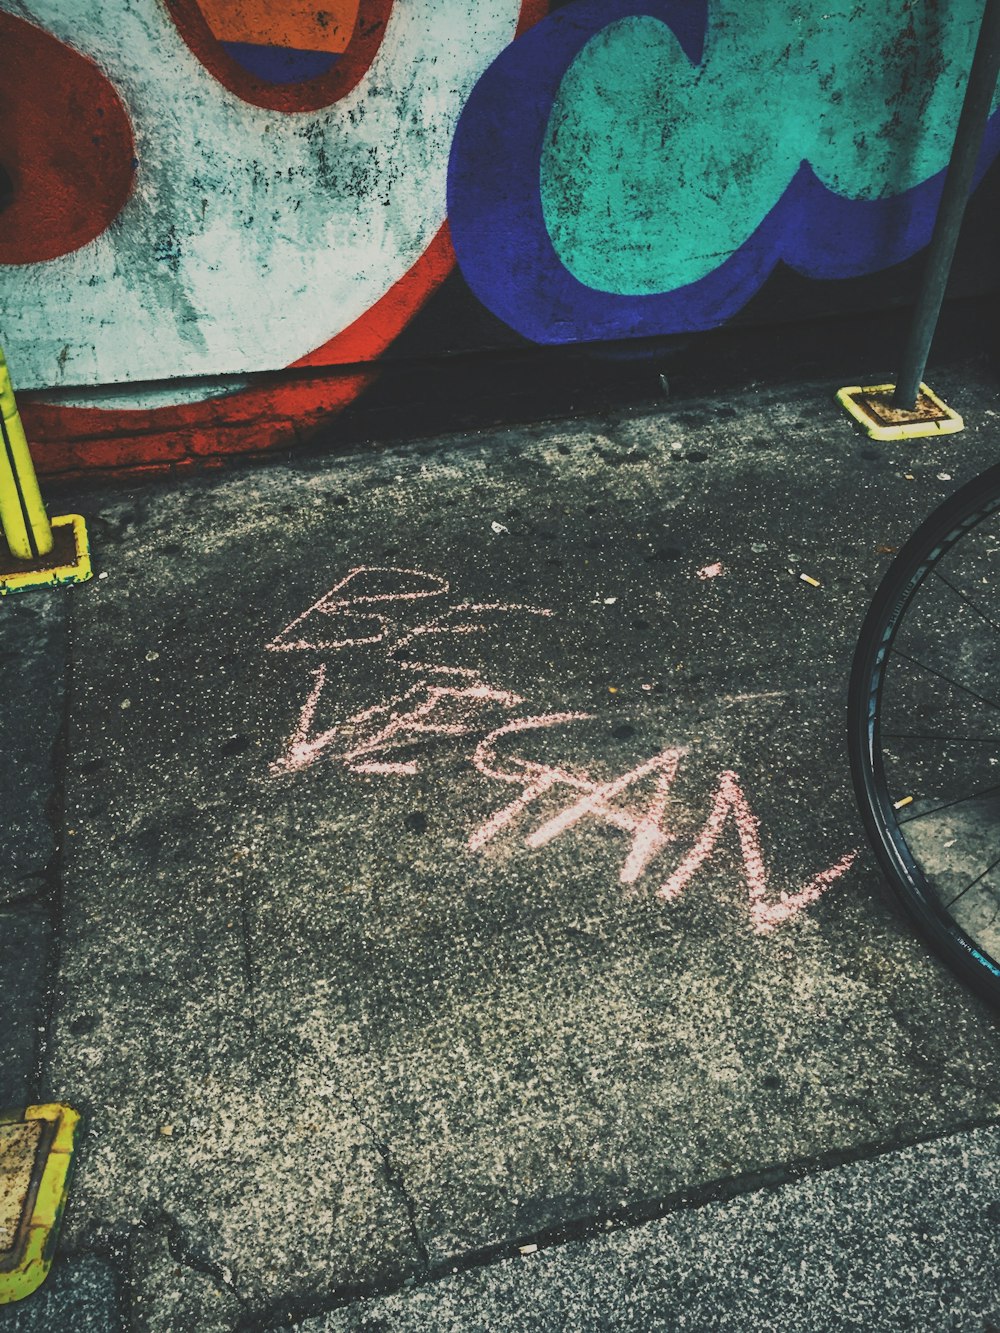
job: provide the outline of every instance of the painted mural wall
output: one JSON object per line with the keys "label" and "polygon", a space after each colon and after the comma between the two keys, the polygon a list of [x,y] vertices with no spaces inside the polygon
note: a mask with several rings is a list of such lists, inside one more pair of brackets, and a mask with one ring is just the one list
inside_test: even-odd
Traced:
{"label": "painted mural wall", "polygon": [[[982,11],[979,0],[590,0],[191,0],[0,0],[0,313],[0,330],[42,470],[188,461],[218,451],[260,450],[305,436],[368,389],[381,358],[403,355],[416,327],[423,355],[473,347],[564,344],[699,331],[739,318],[782,265],[811,281],[797,315],[821,311],[832,283],[892,268],[927,243]],[[1000,152],[1000,115],[989,127],[979,175]],[[433,318],[434,296],[450,284],[449,317]]]}

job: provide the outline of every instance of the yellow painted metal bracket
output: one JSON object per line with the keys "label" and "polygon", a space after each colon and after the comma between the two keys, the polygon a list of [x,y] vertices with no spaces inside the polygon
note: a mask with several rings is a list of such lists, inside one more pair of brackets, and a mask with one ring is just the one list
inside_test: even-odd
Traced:
{"label": "yellow painted metal bracket", "polygon": [[863,428],[871,438],[882,441],[904,440],[960,432],[964,427],[963,418],[933,393],[927,385],[921,383],[915,408],[911,410],[901,409],[892,404],[896,385],[850,386],[837,391],[836,399]]}
{"label": "yellow painted metal bracket", "polygon": [[49,555],[30,562],[16,561],[0,548],[0,597],[31,587],[61,585],[84,582],[92,577],[92,568],[87,530],[82,516],[70,514],[56,517],[51,520],[53,536],[53,548]]}
{"label": "yellow painted metal bracket", "polygon": [[0,1305],[20,1300],[34,1292],[46,1278],[51,1267],[67,1196],[79,1114],[67,1105],[51,1103],[0,1112]]}
{"label": "yellow painted metal bracket", "polygon": [[83,517],[68,515],[50,521],[45,510],[5,358],[0,347],[0,519],[5,545],[0,543],[0,595],[32,587],[82,582],[91,577],[89,547]]}

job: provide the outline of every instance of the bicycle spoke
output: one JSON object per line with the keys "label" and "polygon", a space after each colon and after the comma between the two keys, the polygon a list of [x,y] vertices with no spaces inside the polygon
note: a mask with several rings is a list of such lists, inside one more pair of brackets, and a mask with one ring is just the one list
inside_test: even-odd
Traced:
{"label": "bicycle spoke", "polygon": [[894,656],[898,657],[944,681],[948,685],[993,708],[1000,709],[1000,701],[992,700],[980,695],[926,664],[916,659],[911,657],[899,650],[895,650]]}
{"label": "bicycle spoke", "polygon": [[898,826],[921,819],[945,809],[1000,791],[1000,782],[989,787],[952,801],[947,802],[903,819],[896,820]]}
{"label": "bicycle spoke", "polygon": [[1000,628],[972,599],[953,584],[935,567],[931,572],[957,596],[967,603],[980,618],[996,632],[1000,633]]}
{"label": "bicycle spoke", "polygon": [[932,733],[905,733],[885,731],[881,733],[884,738],[925,740],[935,740],[966,743],[992,743],[1000,745],[1000,736],[985,735],[981,736],[963,736]]}
{"label": "bicycle spoke", "polygon": [[944,904],[945,910],[949,909],[973,887],[983,879],[994,869],[1000,864],[1000,856],[998,856],[986,869],[977,876],[957,894]]}

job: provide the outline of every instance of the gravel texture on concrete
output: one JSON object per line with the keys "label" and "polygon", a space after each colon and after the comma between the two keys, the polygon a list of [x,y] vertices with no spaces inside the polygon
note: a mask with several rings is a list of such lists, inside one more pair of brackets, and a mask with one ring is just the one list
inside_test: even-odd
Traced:
{"label": "gravel texture on concrete", "polygon": [[990,1013],[936,964],[888,900],[862,845],[844,758],[844,698],[853,638],[888,555],[925,512],[997,452],[996,393],[966,377],[934,385],[972,424],[958,440],[877,447],[860,438],[820,385],[417,444],[373,456],[261,466],[85,497],[99,578],[74,592],[59,974],[49,1085],[89,1114],[65,1235],[73,1250],[127,1253],[131,1307],[149,1330],[169,1330],[210,1309],[211,1327],[265,1327],[607,1217],[642,1218],[729,1181],[890,1148],[998,1117],[998,1034]]}
{"label": "gravel texture on concrete", "polygon": [[30,1296],[9,1306],[0,1307],[0,1330],[4,1333],[121,1333],[123,1326],[120,1304],[121,1294],[117,1273],[109,1264],[94,1256],[81,1256],[68,1259],[57,1259],[43,1285]]}
{"label": "gravel texture on concrete", "polygon": [[29,903],[17,908],[0,909],[0,1076],[0,1107],[20,1107],[34,1099],[38,1075],[38,1050],[43,1028],[46,996],[49,981],[48,966],[51,927],[49,913],[39,903]]}
{"label": "gravel texture on concrete", "polygon": [[0,788],[4,795],[3,837],[0,841],[0,906],[43,892],[45,878],[56,851],[53,806],[58,769],[53,753],[63,725],[67,643],[66,639],[69,590],[58,589],[9,595],[0,602],[0,700]]}
{"label": "gravel texture on concrete", "polygon": [[700,1208],[680,1211],[657,1221],[451,1276],[423,1288],[365,1302],[298,1325],[300,1333],[465,1333],[474,1329],[496,1333],[595,1333],[599,1330],[737,1330],[741,1333],[809,1333],[859,1329],[874,1333],[897,1333],[901,1330],[992,1330],[1000,1321],[1000,1130],[989,1128],[902,1150],[865,1162],[831,1169],[795,1183]]}

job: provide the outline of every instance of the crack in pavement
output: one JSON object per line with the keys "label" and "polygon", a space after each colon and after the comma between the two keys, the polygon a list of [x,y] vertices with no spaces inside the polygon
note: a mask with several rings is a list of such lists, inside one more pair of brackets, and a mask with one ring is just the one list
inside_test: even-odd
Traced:
{"label": "crack in pavement", "polygon": [[221,1292],[235,1297],[242,1305],[246,1306],[246,1301],[234,1284],[228,1270],[197,1253],[187,1238],[179,1221],[165,1210],[156,1219],[153,1225],[160,1225],[165,1229],[168,1251],[175,1261],[210,1278]]}
{"label": "crack in pavement", "polygon": [[63,953],[64,917],[64,864],[65,790],[73,669],[73,619],[71,606],[67,598],[64,612],[65,618],[64,654],[62,664],[62,684],[61,715],[51,748],[51,777],[45,814],[52,831],[52,854],[42,870],[43,893],[50,915],[50,930],[47,952],[43,1010],[38,1020],[39,1038],[35,1072],[35,1087],[39,1096],[46,1085],[54,1042],[55,1015]]}
{"label": "crack in pavement", "polygon": [[401,1199],[407,1216],[412,1242],[420,1258],[423,1277],[431,1271],[431,1262],[428,1250],[420,1234],[417,1223],[415,1202],[406,1185],[404,1177],[398,1165],[394,1162],[391,1150],[388,1143],[379,1137],[374,1128],[366,1119],[354,1095],[350,1094],[346,1100],[353,1109],[372,1142],[382,1161],[386,1179],[390,1186],[396,1190]]}
{"label": "crack in pavement", "polygon": [[[242,1315],[231,1307],[246,1311],[247,1302],[226,1268],[209,1259],[192,1244],[180,1222],[165,1209],[149,1215],[140,1225],[132,1230],[128,1243],[128,1279],[125,1299],[128,1309],[128,1326],[134,1330],[152,1331],[177,1326],[174,1315],[186,1316],[186,1311],[174,1304],[165,1317],[164,1302],[190,1301],[193,1297],[179,1276],[181,1268],[208,1281],[209,1288],[223,1303],[222,1320],[228,1330],[238,1326]],[[204,1319],[208,1290],[203,1289],[199,1296],[196,1289],[193,1299],[199,1303]],[[176,1268],[164,1285],[166,1255]],[[212,1329],[220,1330],[222,1326],[217,1317]]]}
{"label": "crack in pavement", "polygon": [[[725,1177],[660,1198],[637,1202],[627,1208],[598,1213],[487,1247],[452,1256],[433,1265],[428,1258],[422,1276],[409,1275],[399,1280],[346,1287],[322,1300],[294,1299],[278,1302],[261,1311],[245,1314],[234,1333],[268,1333],[372,1299],[429,1286],[457,1274],[485,1268],[519,1256],[521,1246],[534,1243],[540,1251],[625,1230],[636,1229],[668,1216],[759,1193],[772,1192],[808,1178],[820,1176],[839,1167],[866,1163],[920,1145],[943,1141],[965,1132],[1000,1127],[1000,1116],[970,1120],[941,1131],[912,1136],[889,1143],[871,1143],[854,1148],[833,1150],[820,1156],[798,1159],[781,1165]],[[353,1097],[338,1099],[353,1105],[385,1162],[389,1152],[360,1114]],[[391,1181],[402,1189],[401,1181],[394,1175]],[[421,1241],[421,1252],[428,1254]]]}

